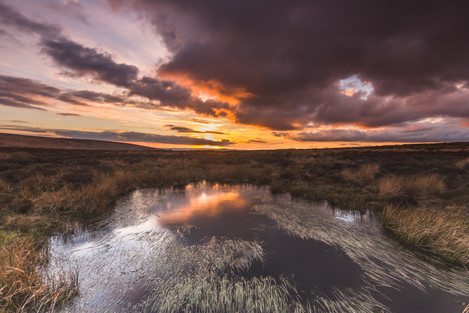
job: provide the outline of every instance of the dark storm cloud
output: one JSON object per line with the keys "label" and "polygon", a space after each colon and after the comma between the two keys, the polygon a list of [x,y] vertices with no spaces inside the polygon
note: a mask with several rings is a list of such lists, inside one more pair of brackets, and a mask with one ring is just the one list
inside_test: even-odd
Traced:
{"label": "dark storm cloud", "polygon": [[45,109],[38,107],[26,104],[20,101],[15,100],[10,98],[6,98],[0,97],[0,105],[8,106],[13,107],[29,109],[42,110],[44,111]]}
{"label": "dark storm cloud", "polygon": [[[172,82],[150,77],[139,77],[139,71],[136,66],[115,62],[110,54],[85,46],[66,37],[62,32],[61,28],[55,25],[39,22],[23,15],[12,8],[0,3],[0,23],[14,26],[22,31],[41,35],[40,44],[42,48],[42,52],[49,56],[56,64],[66,69],[68,75],[77,77],[84,76],[90,76],[96,80],[127,89],[129,96],[137,95],[153,100],[157,100],[161,106],[168,106],[183,109],[191,109],[199,113],[209,115],[217,115],[216,109],[224,109],[229,108],[227,104],[211,100],[203,101],[193,96],[191,90]],[[79,105],[83,104],[72,95],[64,94],[60,96],[61,100]],[[135,104],[141,107],[141,102]]]}
{"label": "dark storm cloud", "polygon": [[202,146],[200,145],[217,146],[228,146],[233,144],[230,140],[223,140],[219,141],[182,136],[171,136],[154,134],[128,131],[130,132],[108,131],[95,132],[91,131],[65,130],[61,129],[50,129],[30,127],[25,127],[14,125],[2,125],[0,129],[14,130],[19,131],[25,131],[44,134],[49,133],[62,137],[81,139],[104,140],[108,141],[129,142],[137,142],[156,143],[180,145],[195,145]]}
{"label": "dark storm cloud", "polygon": [[57,113],[58,115],[65,116],[77,117],[81,116],[80,114],[72,113]]}
{"label": "dark storm cloud", "polygon": [[[160,77],[187,77],[202,86],[215,86],[230,96],[237,90],[245,91],[238,105],[231,107],[226,103],[213,100],[204,101],[196,97],[190,88],[179,83],[154,77],[142,77],[135,66],[117,62],[106,52],[85,46],[65,36],[58,26],[28,18],[7,6],[0,4],[0,23],[40,36],[40,44],[45,54],[71,75],[92,77],[96,80],[124,88],[129,95],[149,98],[150,103],[130,102],[121,94],[115,99],[92,95],[78,95],[63,91],[53,97],[72,104],[84,104],[88,101],[106,102],[150,108],[167,107],[192,110],[201,114],[216,116],[232,116],[237,122],[265,126],[275,130],[300,130],[313,121],[314,125],[358,124],[369,127],[379,127],[414,122],[428,117],[469,118],[469,20],[466,16],[469,8],[469,2],[461,0],[450,1],[417,1],[331,0],[262,1],[252,0],[203,0],[199,1],[179,0],[134,1],[110,0],[114,8],[136,9],[152,23],[172,54],[171,60],[159,67]],[[349,97],[339,93],[339,81],[349,77],[356,77],[375,89],[366,99],[361,91]],[[42,107],[42,103],[29,103],[20,98],[25,94],[11,92],[3,97],[3,104]],[[395,136],[406,136],[398,132]],[[352,140],[356,134],[349,134]],[[453,134],[447,133],[449,139]]]}
{"label": "dark storm cloud", "polygon": [[225,134],[225,133],[217,131],[199,131],[186,127],[171,125],[164,125],[167,127],[171,130],[181,133],[196,133],[215,134]]}
{"label": "dark storm cloud", "polygon": [[128,90],[128,96],[141,96],[149,99],[158,101],[160,106],[165,106],[176,107],[182,109],[192,109],[201,114],[216,115],[215,109],[223,108],[227,108],[227,104],[209,100],[203,101],[193,96],[190,90],[173,82],[145,76],[138,78],[139,70],[134,66],[122,63],[116,63],[110,55],[95,49],[89,48],[61,36],[42,39],[43,52],[52,58],[54,62],[72,72],[73,75],[80,76],[88,75],[99,81],[105,82]]}
{"label": "dark storm cloud", "polygon": [[130,106],[150,109],[157,105],[149,101],[142,101],[133,99],[126,94],[108,94],[85,90],[65,91],[30,79],[0,75],[0,105],[43,110],[50,105],[49,101],[60,101],[72,105],[76,105],[85,106],[91,103],[103,103],[112,104],[120,106]]}
{"label": "dark storm cloud", "polygon": [[[376,126],[433,116],[468,117],[469,91],[456,91],[455,83],[467,84],[469,77],[469,22],[467,17],[469,2],[463,0],[449,1],[424,0],[411,1],[337,0],[257,1],[249,0],[231,1],[210,0],[194,1],[186,0],[132,1],[110,0],[114,7],[134,8],[146,14],[175,56],[160,68],[160,74],[184,74],[197,81],[206,82],[213,80],[219,81],[227,88],[244,88],[253,95],[242,100],[235,114],[238,122],[263,125],[276,129],[285,130],[301,127],[311,121],[328,123],[333,122],[356,123]],[[349,99],[337,92],[337,81],[355,75],[373,84],[375,91],[373,100]],[[455,92],[460,94],[459,107],[448,103],[446,96],[456,97]],[[435,95],[439,101],[426,102]]]}
{"label": "dark storm cloud", "polygon": [[416,127],[403,126],[398,128],[366,130],[348,129],[330,129],[313,132],[302,132],[296,135],[290,136],[291,139],[299,141],[324,142],[339,141],[348,142],[352,141],[363,142],[422,142],[469,141],[469,127],[459,127],[452,120],[432,125],[432,124]]}
{"label": "dark storm cloud", "polygon": [[38,97],[49,98],[54,98],[60,96],[60,90],[56,88],[38,82],[23,78],[0,75],[0,105],[32,109],[44,110],[43,107],[49,105],[42,100],[38,100]]}
{"label": "dark storm cloud", "polygon": [[85,90],[79,90],[75,91],[62,92],[58,99],[62,101],[74,104],[85,104],[89,102],[109,103],[119,105],[125,104],[127,100],[128,101],[126,96],[124,95],[121,96],[108,94]]}
{"label": "dark storm cloud", "polygon": [[59,36],[60,37],[44,38],[42,41],[43,51],[53,59],[57,64],[75,72],[77,74],[89,74],[99,80],[121,87],[127,87],[137,78],[138,70],[135,66],[114,62],[111,56],[93,49],[85,47],[69,39]]}

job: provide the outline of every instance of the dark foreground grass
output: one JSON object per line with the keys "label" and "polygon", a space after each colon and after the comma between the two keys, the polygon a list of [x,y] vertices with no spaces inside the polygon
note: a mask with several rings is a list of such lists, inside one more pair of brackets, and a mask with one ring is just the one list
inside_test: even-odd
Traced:
{"label": "dark foreground grass", "polygon": [[469,144],[438,144],[393,147],[315,150],[241,151],[98,151],[23,149],[0,149],[0,247],[7,256],[0,258],[0,301],[0,311],[21,311],[36,310],[40,304],[42,311],[64,302],[77,291],[72,275],[64,278],[60,286],[46,286],[37,272],[39,263],[48,261],[42,256],[47,237],[55,232],[64,231],[70,223],[105,217],[111,211],[116,200],[136,188],[180,186],[199,181],[269,185],[273,192],[288,192],[294,196],[317,201],[327,200],[333,205],[348,209],[384,211],[383,218],[385,226],[398,237],[409,244],[421,247],[456,263],[468,265],[468,242],[459,240],[457,245],[452,245],[456,238],[468,238],[469,168]]}

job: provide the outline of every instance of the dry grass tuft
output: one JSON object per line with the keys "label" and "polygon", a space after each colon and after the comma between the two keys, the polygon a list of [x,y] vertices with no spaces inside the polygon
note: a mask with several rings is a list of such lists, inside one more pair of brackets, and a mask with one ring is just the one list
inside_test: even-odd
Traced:
{"label": "dry grass tuft", "polygon": [[378,185],[379,193],[385,196],[392,197],[401,196],[408,193],[427,194],[439,194],[443,193],[446,189],[445,183],[441,177],[437,175],[427,175],[425,176],[408,177],[398,176],[392,176],[383,178],[379,181]]}
{"label": "dry grass tuft", "polygon": [[26,152],[22,151],[13,151],[9,152],[5,151],[0,151],[0,161],[4,161],[21,158],[25,158],[30,156],[30,154]]}
{"label": "dry grass tuft", "polygon": [[11,192],[12,190],[11,186],[3,179],[0,178],[0,193],[4,192],[5,193]]}
{"label": "dry grass tuft", "polygon": [[377,173],[379,172],[380,168],[378,164],[365,164],[358,167],[358,169],[352,169],[348,168],[341,170],[341,174],[344,179],[360,184],[369,183],[373,181]]}
{"label": "dry grass tuft", "polygon": [[439,209],[431,208],[420,208],[406,209],[392,205],[388,205],[383,212],[385,226],[389,229],[405,242],[429,251],[435,252],[447,259],[465,265],[469,265],[469,219],[467,214],[460,209],[452,208]]}
{"label": "dry grass tuft", "polygon": [[67,275],[48,281],[42,276],[38,269],[38,265],[43,264],[46,260],[46,254],[42,251],[38,251],[33,239],[24,237],[12,240],[10,244],[4,244],[0,245],[0,311],[5,312],[52,312],[54,308],[59,306],[71,299],[78,291],[77,279],[76,275]]}
{"label": "dry grass tuft", "polygon": [[415,191],[426,194],[440,194],[445,192],[446,188],[445,184],[441,176],[435,175],[429,175],[425,176],[420,176],[416,177],[411,185]]}
{"label": "dry grass tuft", "polygon": [[67,212],[67,211],[79,213],[82,217],[90,214],[99,215],[100,213],[107,212],[117,198],[122,195],[128,192],[134,188],[134,176],[128,171],[122,170],[118,170],[111,174],[95,173],[92,183],[85,185],[78,189],[72,190],[66,187],[58,191],[44,192],[34,200],[34,205],[35,209],[44,212]]}
{"label": "dry grass tuft", "polygon": [[464,159],[463,159],[456,162],[455,165],[456,167],[460,169],[464,169],[465,167],[469,166],[469,157]]}

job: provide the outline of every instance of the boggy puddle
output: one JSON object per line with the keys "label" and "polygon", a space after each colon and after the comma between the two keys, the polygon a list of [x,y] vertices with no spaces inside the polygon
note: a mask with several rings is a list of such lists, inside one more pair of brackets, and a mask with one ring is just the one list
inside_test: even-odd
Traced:
{"label": "boggy puddle", "polygon": [[79,296],[68,306],[60,309],[65,312],[351,312],[461,312],[469,301],[469,273],[449,268],[434,261],[425,260],[415,253],[404,248],[384,234],[377,217],[370,213],[363,214],[335,209],[328,205],[296,200],[287,195],[272,195],[268,189],[249,185],[213,185],[202,183],[188,185],[185,189],[139,190],[119,201],[112,216],[105,221],[79,229],[71,235],[54,236],[50,242],[50,260],[46,272],[51,276],[70,271],[78,273]]}

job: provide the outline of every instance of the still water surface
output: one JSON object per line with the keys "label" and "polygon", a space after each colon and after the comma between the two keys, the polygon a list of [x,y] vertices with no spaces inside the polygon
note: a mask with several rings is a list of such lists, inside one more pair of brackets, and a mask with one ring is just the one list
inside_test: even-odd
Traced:
{"label": "still water surface", "polygon": [[64,271],[77,271],[80,295],[62,311],[67,312],[375,312],[461,312],[469,300],[469,276],[467,272],[451,269],[403,248],[384,234],[377,217],[370,213],[361,214],[332,208],[326,203],[313,203],[291,199],[289,195],[272,195],[268,189],[248,185],[236,186],[201,184],[188,185],[185,189],[139,190],[119,201],[112,216],[105,221],[79,229],[71,235],[52,237],[50,244],[50,260],[47,271],[51,276]]}

